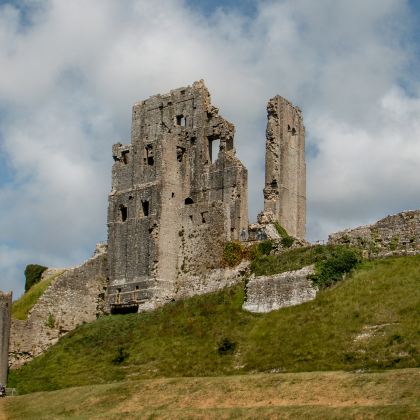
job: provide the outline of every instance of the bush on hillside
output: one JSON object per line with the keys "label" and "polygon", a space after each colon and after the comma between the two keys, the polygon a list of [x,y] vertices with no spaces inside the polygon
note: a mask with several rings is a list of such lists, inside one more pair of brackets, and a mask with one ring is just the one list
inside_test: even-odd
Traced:
{"label": "bush on hillside", "polygon": [[223,262],[226,266],[233,267],[239,264],[242,260],[244,256],[244,250],[242,245],[238,242],[231,241],[226,243],[224,247],[223,258]]}
{"label": "bush on hillside", "polygon": [[221,342],[219,342],[218,348],[218,352],[220,355],[224,355],[233,354],[236,348],[236,343],[228,338],[224,338]]}
{"label": "bush on hillside", "polygon": [[25,292],[27,292],[32,286],[40,281],[42,274],[48,268],[43,266],[35,264],[30,264],[28,265],[27,265],[24,273],[26,278],[25,285]]}
{"label": "bush on hillside", "polygon": [[253,261],[264,256],[269,256],[273,248],[273,242],[269,240],[265,240],[265,241],[260,242],[251,246],[248,250],[247,254],[247,258],[252,261]]}
{"label": "bush on hillside", "polygon": [[344,275],[354,269],[361,260],[361,254],[360,250],[353,248],[342,246],[340,247],[336,247],[326,259],[316,262],[315,267],[315,274],[311,276],[311,280],[320,288],[325,288],[330,286],[342,279]]}

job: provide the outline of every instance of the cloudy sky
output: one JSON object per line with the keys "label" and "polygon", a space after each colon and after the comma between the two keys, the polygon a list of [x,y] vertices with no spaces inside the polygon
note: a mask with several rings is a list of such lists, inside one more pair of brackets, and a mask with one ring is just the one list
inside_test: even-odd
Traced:
{"label": "cloudy sky", "polygon": [[251,221],[262,208],[266,103],[275,93],[287,97],[302,108],[307,132],[308,239],[326,239],[329,232],[372,222],[389,214],[420,207],[420,71],[420,2],[416,0],[281,0],[273,1],[191,0],[0,0],[0,289],[14,291],[16,297],[23,292],[23,269],[27,263],[40,263],[50,267],[76,265],[91,256],[96,242],[106,240],[106,211],[112,161],[111,146],[115,142],[129,143],[131,105],[138,100],[204,79],[221,114],[235,124],[237,153],[249,169]]}

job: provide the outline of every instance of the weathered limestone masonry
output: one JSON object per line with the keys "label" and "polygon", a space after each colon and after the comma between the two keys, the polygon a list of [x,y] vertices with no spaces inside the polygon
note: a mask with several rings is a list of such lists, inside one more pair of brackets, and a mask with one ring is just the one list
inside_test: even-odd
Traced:
{"label": "weathered limestone masonry", "polygon": [[6,293],[0,292],[0,384],[5,385],[7,381],[8,367],[9,338],[11,325],[11,315],[12,297],[12,293]]}
{"label": "weathered limestone masonry", "polygon": [[243,309],[253,312],[260,313],[265,313],[285,307],[297,305],[312,300],[316,297],[317,290],[308,276],[314,273],[314,266],[308,266],[299,270],[287,272],[270,276],[261,276],[250,279],[246,287],[246,297],[243,305]]}
{"label": "weathered limestone masonry", "polygon": [[412,254],[420,252],[420,209],[413,211],[407,211],[386,217],[371,225],[363,226],[353,229],[349,229],[330,235],[328,242],[334,244],[349,244],[360,247],[366,250],[370,257],[379,256],[385,256],[395,254]]}
{"label": "weathered limestone masonry", "polygon": [[98,314],[102,313],[104,302],[104,297],[107,281],[107,258],[106,247],[102,245],[97,247],[96,254],[90,259],[80,266],[67,270],[53,282],[39,299],[29,313],[27,320],[12,320],[9,355],[10,359],[9,363],[11,368],[16,368],[44,352],[52,345],[56,343],[61,336],[74,329],[77,325],[95,320]]}
{"label": "weathered limestone masonry", "polygon": [[247,236],[248,221],[247,208],[247,170],[236,157],[233,141],[235,127],[219,115],[217,108],[211,105],[209,93],[203,82],[199,81],[188,87],[176,89],[165,95],[157,95],[134,105],[132,115],[131,145],[116,144],[113,148],[112,190],[109,197],[108,224],[109,268],[110,284],[107,297],[111,313],[152,309],[175,298],[180,288],[201,289],[194,283],[201,280],[203,274],[219,267],[225,241],[236,240]]}
{"label": "weathered limestone masonry", "polygon": [[264,218],[269,222],[276,220],[285,228],[289,235],[303,239],[305,235],[306,215],[306,175],[305,152],[305,130],[300,109],[294,106],[287,100],[277,95],[268,102],[267,108],[268,120],[266,134],[266,155],[264,201]]}

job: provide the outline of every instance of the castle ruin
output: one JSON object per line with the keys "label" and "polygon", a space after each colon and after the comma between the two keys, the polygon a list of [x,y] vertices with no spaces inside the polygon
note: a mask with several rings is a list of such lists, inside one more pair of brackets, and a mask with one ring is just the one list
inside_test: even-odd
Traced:
{"label": "castle ruin", "polygon": [[223,252],[227,242],[260,240],[259,233],[279,236],[272,222],[280,222],[289,234],[303,239],[305,231],[305,186],[304,131],[300,111],[278,95],[268,103],[268,116],[266,154],[266,186],[264,190],[266,222],[255,230],[249,229],[248,221],[247,170],[236,156],[234,144],[234,126],[220,115],[218,109],[210,103],[210,95],[202,80],[190,86],[176,89],[166,94],[153,96],[134,105],[132,111],[131,143],[127,145],[117,144],[113,146],[112,188],[109,195],[108,218],[108,242],[98,247],[93,257],[78,267],[66,270],[55,279],[28,314],[26,320],[12,320],[10,347],[10,367],[18,367],[44,352],[62,336],[82,322],[92,322],[99,314],[136,312],[153,309],[173,300],[214,291],[240,281],[245,272],[247,263],[230,268],[223,265]]}

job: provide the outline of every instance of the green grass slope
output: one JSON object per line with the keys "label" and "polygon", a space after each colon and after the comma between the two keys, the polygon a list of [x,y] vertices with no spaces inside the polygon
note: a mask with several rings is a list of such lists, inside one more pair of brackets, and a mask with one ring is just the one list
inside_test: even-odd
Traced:
{"label": "green grass slope", "polygon": [[44,355],[10,374],[10,386],[18,388],[21,393],[116,381],[160,377],[195,376],[216,376],[260,372],[344,370],[367,370],[418,367],[420,363],[420,255],[365,262],[351,276],[331,288],[321,291],[314,301],[266,314],[250,314],[241,309],[244,293],[241,285],[215,293],[172,303],[152,313],[106,316],[91,324],[82,325],[62,339]]}
{"label": "green grass slope", "polygon": [[64,272],[64,270],[46,278],[35,284],[24,294],[17,300],[12,304],[12,317],[16,319],[22,320],[26,320],[29,312],[48,287],[51,285],[54,280]]}
{"label": "green grass slope", "polygon": [[308,419],[415,419],[420,417],[419,391],[419,369],[400,369],[372,373],[324,372],[238,375],[219,377],[181,378],[164,378],[71,388],[62,390],[29,394],[0,400],[0,418],[15,419],[113,419],[129,418],[148,419],[200,418],[211,419],[244,418],[248,419],[267,418]]}

